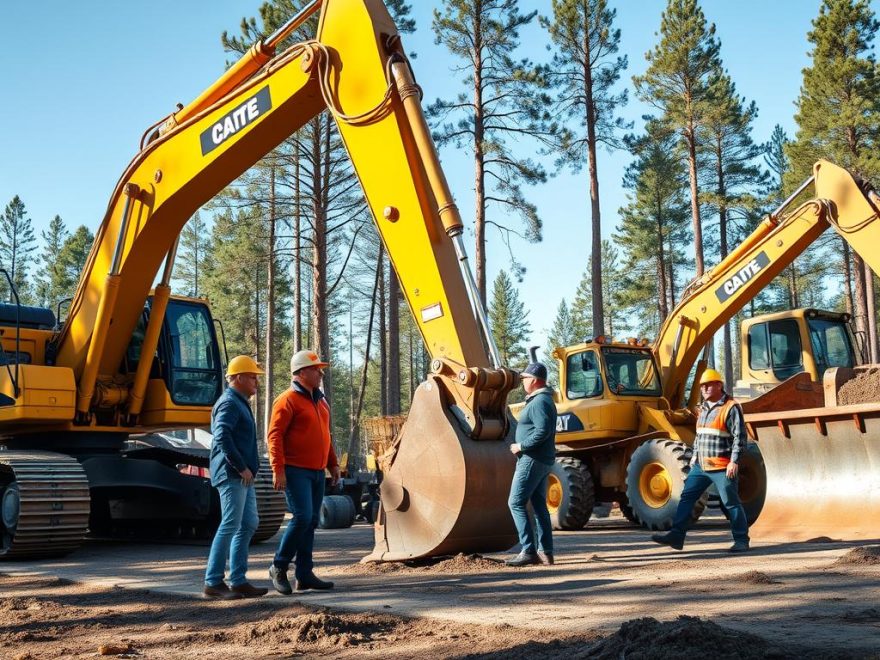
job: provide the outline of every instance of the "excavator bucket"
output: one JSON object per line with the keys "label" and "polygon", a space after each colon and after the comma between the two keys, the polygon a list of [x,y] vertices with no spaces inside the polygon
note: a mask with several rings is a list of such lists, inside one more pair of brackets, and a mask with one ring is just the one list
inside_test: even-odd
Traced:
{"label": "excavator bucket", "polygon": [[799,374],[766,394],[744,405],[747,427],[758,443],[766,471],[766,493],[764,507],[749,534],[755,540],[800,541],[824,537],[843,540],[880,539],[880,402],[870,399],[880,399],[880,367],[874,365],[855,369],[832,369],[825,373],[825,387],[810,383],[808,374]]}
{"label": "excavator bucket", "polygon": [[461,422],[450,412],[438,381],[430,379],[420,385],[415,394],[407,420],[388,454],[380,460],[384,476],[380,487],[381,509],[375,527],[375,549],[363,561],[397,561],[464,552],[495,552],[509,549],[518,541],[507,503],[515,460],[509,449],[511,430],[504,440],[473,441],[462,429]]}

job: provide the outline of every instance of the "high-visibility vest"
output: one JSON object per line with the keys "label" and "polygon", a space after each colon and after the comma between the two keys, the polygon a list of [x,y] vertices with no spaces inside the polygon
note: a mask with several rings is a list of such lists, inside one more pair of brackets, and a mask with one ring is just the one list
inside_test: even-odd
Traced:
{"label": "high-visibility vest", "polygon": [[[736,401],[729,397],[711,421],[704,422],[705,426],[699,426],[695,429],[698,435],[712,436],[722,438],[730,438],[731,434],[727,428],[726,421],[730,410],[736,405]],[[712,457],[699,455],[701,467],[705,470],[717,470],[726,469],[731,459],[727,457]]]}

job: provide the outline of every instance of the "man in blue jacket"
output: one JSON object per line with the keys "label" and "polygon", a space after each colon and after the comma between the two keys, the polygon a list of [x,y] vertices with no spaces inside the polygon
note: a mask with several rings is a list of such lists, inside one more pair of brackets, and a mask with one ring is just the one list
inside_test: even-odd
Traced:
{"label": "man in blue jacket", "polygon": [[[259,466],[255,421],[247,400],[258,390],[258,376],[264,373],[253,359],[244,355],[233,358],[228,364],[226,378],[228,386],[213,407],[211,422],[212,442],[210,458],[211,483],[219,492],[221,507],[221,521],[213,540],[206,568],[204,594],[207,598],[227,600],[258,597],[266,594],[269,589],[253,587],[246,579],[249,543],[259,523],[254,482]],[[229,586],[224,581],[227,559],[229,560]]]}
{"label": "man in blue jacket", "polygon": [[[547,385],[547,368],[537,360],[533,351],[532,360],[521,374],[526,396],[526,404],[519,415],[515,435],[515,441],[509,449],[518,457],[508,502],[521,544],[521,551],[516,557],[505,562],[510,566],[522,566],[541,563],[549,565],[554,563],[551,520],[546,502],[548,478],[555,460],[555,438],[557,414],[551,390]],[[536,549],[535,535],[526,509],[531,501],[538,529]]]}

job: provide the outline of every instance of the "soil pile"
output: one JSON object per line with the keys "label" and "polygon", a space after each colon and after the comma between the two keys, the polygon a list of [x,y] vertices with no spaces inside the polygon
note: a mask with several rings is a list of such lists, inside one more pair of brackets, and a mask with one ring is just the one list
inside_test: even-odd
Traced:
{"label": "soil pile", "polygon": [[855,378],[843,384],[838,392],[838,405],[852,405],[864,403],[871,403],[880,401],[880,369],[871,369],[858,374]]}
{"label": "soil pile", "polygon": [[764,573],[759,571],[750,571],[734,579],[743,583],[761,585],[778,584],[782,583],[778,580],[776,580]]}
{"label": "soil pile", "polygon": [[880,545],[872,545],[854,548],[838,559],[834,564],[840,566],[861,566],[880,565]]}
{"label": "soil pile", "polygon": [[617,660],[622,657],[631,660],[669,660],[687,657],[701,657],[717,659],[742,660],[804,658],[803,650],[795,651],[777,646],[758,636],[725,628],[711,622],[688,616],[680,616],[676,621],[660,622],[652,618],[644,618],[625,622],[615,634],[572,656],[579,659],[602,660]]}
{"label": "soil pile", "polygon": [[325,611],[304,613],[296,616],[275,616],[237,632],[238,641],[249,644],[255,640],[265,638],[323,649],[338,647],[343,648],[364,644],[383,637],[400,624],[400,620],[389,616],[357,614],[336,614]]}
{"label": "soil pile", "polygon": [[460,553],[454,556],[436,557],[398,562],[366,562],[352,565],[344,568],[341,572],[348,574],[357,574],[364,575],[407,572],[442,574],[454,574],[481,573],[503,569],[505,565],[502,560],[486,557],[479,554],[470,554]]}

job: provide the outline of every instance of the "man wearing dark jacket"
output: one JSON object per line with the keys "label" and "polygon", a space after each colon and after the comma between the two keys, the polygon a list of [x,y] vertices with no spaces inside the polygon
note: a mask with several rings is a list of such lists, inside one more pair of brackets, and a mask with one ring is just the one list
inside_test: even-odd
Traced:
{"label": "man wearing dark jacket", "polygon": [[[515,434],[515,441],[509,449],[518,457],[508,503],[518,533],[521,549],[519,554],[505,563],[510,566],[521,566],[533,564],[553,564],[552,524],[546,502],[548,478],[555,460],[555,436],[557,415],[551,389],[546,385],[547,368],[537,361],[533,351],[532,361],[522,373],[523,386],[527,395],[526,404],[519,416]],[[538,530],[536,548],[534,531],[528,515],[527,506],[531,502]]]}
{"label": "man wearing dark jacket", "polygon": [[[212,443],[210,457],[211,484],[219,491],[221,507],[221,522],[213,539],[206,569],[204,594],[207,598],[228,600],[232,599],[258,597],[266,594],[268,589],[253,587],[246,579],[248,564],[248,546],[259,522],[254,483],[259,466],[255,421],[247,400],[257,392],[258,376],[264,373],[251,357],[242,355],[234,358],[228,364],[226,378],[228,386],[213,407],[211,421]],[[227,558],[230,568],[228,587],[224,580]]]}

